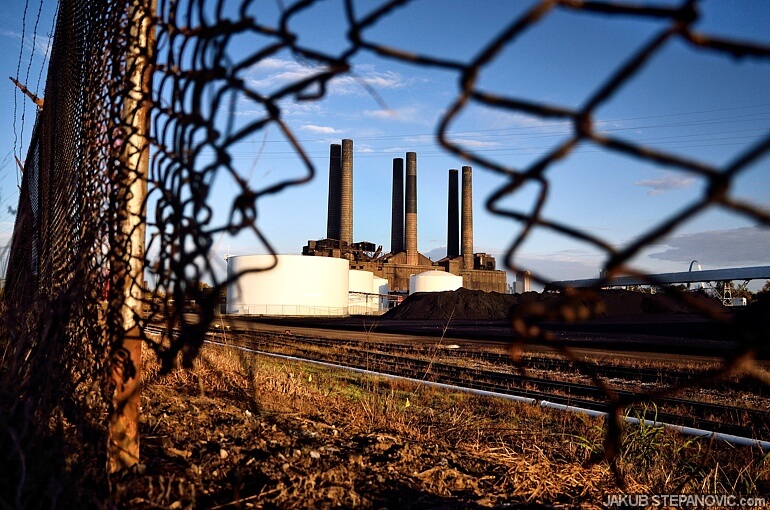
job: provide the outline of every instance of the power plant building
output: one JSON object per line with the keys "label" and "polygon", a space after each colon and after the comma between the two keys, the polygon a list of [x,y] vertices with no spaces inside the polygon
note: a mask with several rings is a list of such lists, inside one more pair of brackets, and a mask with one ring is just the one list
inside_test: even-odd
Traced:
{"label": "power plant building", "polygon": [[[430,292],[455,290],[461,286],[470,289],[504,293],[506,289],[506,273],[495,269],[495,259],[487,253],[473,253],[472,171],[470,166],[449,170],[447,218],[447,256],[435,262],[417,251],[417,153],[407,152],[406,157],[393,159],[393,174],[390,251],[383,253],[382,247],[370,242],[353,242],[353,141],[348,139],[330,147],[328,206],[326,239],[308,241],[301,255],[251,255],[227,257],[228,279],[233,282],[228,287],[226,310],[228,314],[286,316],[346,316],[350,314],[377,314],[386,310],[394,295],[403,296],[416,292]],[[461,187],[457,182],[461,174]]]}
{"label": "power plant building", "polygon": [[350,269],[371,272],[375,277],[387,280],[389,292],[405,295],[410,291],[411,276],[431,271],[442,271],[461,278],[462,286],[469,289],[504,293],[507,289],[505,272],[496,270],[494,258],[487,253],[473,253],[472,183],[472,170],[470,166],[462,166],[462,187],[458,190],[458,173],[456,169],[449,170],[447,236],[447,256],[435,262],[419,252],[417,242],[417,153],[408,151],[405,158],[394,158],[392,168],[393,174],[390,251],[383,254],[382,247],[370,242],[353,242],[352,180],[353,176],[353,141],[345,139],[341,145],[333,144],[330,149],[329,194],[327,221],[327,237],[320,240],[310,240],[303,249],[303,255],[317,257],[345,259],[350,263]]}

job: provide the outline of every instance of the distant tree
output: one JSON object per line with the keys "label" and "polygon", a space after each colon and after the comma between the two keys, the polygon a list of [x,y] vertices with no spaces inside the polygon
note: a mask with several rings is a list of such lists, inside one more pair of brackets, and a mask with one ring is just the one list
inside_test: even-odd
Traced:
{"label": "distant tree", "polygon": [[753,298],[753,294],[744,286],[742,286],[733,292],[733,297],[744,297],[748,300],[751,301]]}
{"label": "distant tree", "polygon": [[770,295],[770,280],[768,280],[760,290],[754,294],[754,298],[757,299]]}

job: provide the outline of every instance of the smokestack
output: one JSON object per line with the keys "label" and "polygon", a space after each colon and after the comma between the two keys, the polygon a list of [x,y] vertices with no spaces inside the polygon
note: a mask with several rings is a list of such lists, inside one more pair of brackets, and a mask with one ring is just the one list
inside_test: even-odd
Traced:
{"label": "smokestack", "polygon": [[353,141],[350,139],[343,139],[341,146],[341,180],[340,191],[341,195],[340,204],[340,240],[349,243],[353,243]]}
{"label": "smokestack", "polygon": [[406,152],[406,184],[405,191],[406,195],[405,212],[405,233],[406,263],[410,265],[417,265],[418,261],[417,242],[417,193],[416,156],[416,152]]}
{"label": "smokestack", "polygon": [[329,182],[327,225],[327,239],[340,240],[340,215],[341,211],[340,207],[341,175],[341,144],[331,144],[330,149]]}
{"label": "smokestack", "polygon": [[462,235],[461,244],[464,269],[468,270],[474,268],[473,259],[473,224],[472,201],[472,168],[469,166],[462,166],[462,198],[461,227]]}
{"label": "smokestack", "polygon": [[449,169],[448,196],[448,222],[447,245],[447,257],[457,257],[460,253],[459,224],[458,182],[458,169]]}
{"label": "smokestack", "polygon": [[404,251],[404,162],[403,158],[393,158],[393,178],[392,201],[391,251],[391,253],[399,253]]}

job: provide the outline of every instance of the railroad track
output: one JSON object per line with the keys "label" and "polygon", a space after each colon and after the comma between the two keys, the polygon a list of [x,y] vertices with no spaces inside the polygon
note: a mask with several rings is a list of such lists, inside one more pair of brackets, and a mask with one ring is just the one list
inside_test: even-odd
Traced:
{"label": "railroad track", "polygon": [[[510,372],[514,367],[507,354],[449,349],[441,349],[405,344],[332,339],[286,333],[230,330],[227,343],[255,350],[279,354],[286,354],[311,360],[326,362],[398,376],[465,387],[599,411],[608,411],[607,396],[602,389],[592,385],[534,377]],[[642,402],[625,411],[633,417],[760,440],[767,440],[770,429],[770,418],[766,412],[757,410],[685,399],[667,397],[656,399],[654,403]],[[694,375],[683,372],[662,373],[658,370],[639,367],[593,367],[600,376],[635,381],[645,381],[661,384],[687,383]],[[526,359],[525,367],[546,370],[580,372],[579,368],[565,360],[546,358]],[[439,356],[463,361],[467,366],[436,361]],[[492,365],[491,369],[467,365],[468,360],[479,361]],[[631,391],[614,390],[619,396],[634,398],[637,394]],[[225,339],[221,333],[211,333],[218,340]]]}
{"label": "railroad track", "polygon": [[[697,372],[676,370],[665,368],[633,367],[616,365],[578,364],[563,358],[528,356],[514,364],[508,352],[487,352],[478,350],[437,348],[436,344],[414,344],[370,341],[366,342],[351,340],[322,338],[299,335],[290,335],[293,340],[331,348],[337,347],[358,348],[365,347],[376,352],[397,353],[407,356],[421,357],[432,356],[439,352],[442,357],[487,363],[502,370],[547,371],[588,377],[595,376],[607,381],[622,381],[639,385],[654,385],[658,387],[692,386],[697,384],[699,388],[720,391],[732,391],[749,392],[761,398],[770,395],[770,387],[754,380],[709,379]],[[244,330],[233,330],[233,334],[259,335],[267,339],[275,337],[275,333],[267,333]]]}
{"label": "railroad track", "polygon": [[[290,352],[295,356],[416,379],[448,384],[541,400],[599,411],[607,411],[607,396],[603,390],[593,385],[560,381],[438,362],[405,355],[401,353],[393,354],[362,348],[362,342],[339,341],[284,335],[266,335],[256,341],[248,336],[243,338],[243,346],[267,352]],[[627,411],[633,416],[645,419],[739,436],[765,440],[770,429],[770,418],[766,412],[733,406],[668,397],[658,399],[653,402],[643,402]],[[614,390],[619,396],[633,398],[637,393],[630,391]]]}

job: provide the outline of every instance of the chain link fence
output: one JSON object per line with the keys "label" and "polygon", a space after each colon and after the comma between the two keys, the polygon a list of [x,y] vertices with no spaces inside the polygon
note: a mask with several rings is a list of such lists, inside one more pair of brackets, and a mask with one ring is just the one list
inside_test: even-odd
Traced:
{"label": "chain link fence", "polygon": [[[283,6],[278,24],[262,24],[257,1],[159,0],[152,20],[155,41],[150,54],[151,83],[136,97],[130,53],[134,8],[129,0],[61,0],[43,105],[39,112],[26,159],[3,304],[1,391],[7,444],[28,439],[42,451],[47,443],[42,438],[64,437],[63,454],[88,446],[78,457],[85,471],[99,471],[106,460],[106,422],[114,385],[108,374],[127,334],[126,320],[142,327],[155,317],[163,317],[169,332],[163,339],[142,337],[169,369],[181,353],[184,364],[194,359],[219,308],[219,295],[229,282],[212,263],[212,248],[220,235],[252,235],[274,252],[258,220],[258,204],[266,197],[312,180],[316,171],[305,148],[284,117],[285,105],[322,100],[333,79],[350,74],[355,55],[369,53],[404,64],[442,69],[457,78],[460,88],[436,124],[436,139],[446,152],[506,179],[502,187],[488,191],[486,206],[491,213],[509,219],[515,238],[507,248],[506,265],[512,271],[531,269],[517,266],[513,257],[534,231],[547,231],[591,245],[605,254],[605,275],[636,274],[628,261],[690,219],[711,208],[723,208],[770,227],[769,212],[732,197],[729,185],[770,152],[770,133],[722,166],[690,159],[605,134],[595,127],[594,114],[639,74],[647,63],[671,44],[683,44],[700,53],[770,61],[770,46],[715,37],[695,31],[698,2],[688,0],[669,7],[641,7],[634,4],[569,0],[537,2],[498,34],[476,34],[482,49],[468,62],[425,55],[370,40],[367,34],[381,20],[411,6],[410,0],[388,0],[361,17],[352,0],[345,1],[346,47],[332,54],[304,44],[300,34],[292,30],[293,22],[318,2],[305,0]],[[579,109],[479,89],[479,76],[499,54],[556,11],[577,11],[589,15],[659,21],[661,30],[596,86]],[[543,214],[555,164],[567,162],[579,146],[587,144],[702,179],[708,189],[701,199],[649,228],[622,248],[580,227],[550,220]],[[527,168],[508,167],[450,139],[452,123],[472,104],[571,124],[571,133]],[[239,143],[270,128],[282,134],[304,165],[304,173],[257,189],[241,171],[235,149]],[[513,311],[512,323],[517,342],[548,342],[579,364],[572,352],[536,325],[547,319],[588,316],[600,305],[596,291],[608,281],[603,279],[591,289],[566,289],[557,309],[521,306]],[[126,205],[132,198],[137,174],[126,162],[125,152],[134,149],[134,124],[126,121],[132,102],[150,107],[149,151],[152,159],[146,180],[146,251],[137,251],[130,238],[137,225],[127,228]],[[737,347],[713,378],[738,369],[767,385],[770,378],[754,361],[756,351],[768,342],[767,308],[733,325]],[[268,94],[245,77],[248,69],[281,53],[312,64],[316,70]],[[224,225],[214,222],[213,182],[222,177],[235,184]],[[617,451],[621,413],[630,401],[606,390],[615,419],[609,422],[607,452]],[[506,198],[529,185],[539,190],[537,201],[530,210],[517,211],[504,206]],[[195,300],[199,312],[194,319],[172,304]],[[131,296],[145,295],[140,313],[128,307]],[[240,109],[259,111],[258,115],[235,121]],[[145,276],[155,282],[155,293],[145,293]],[[129,273],[138,256],[142,275]],[[202,281],[214,282],[211,290],[198,285]],[[688,300],[687,293],[677,292],[677,299]],[[714,313],[714,323],[725,320]]]}

